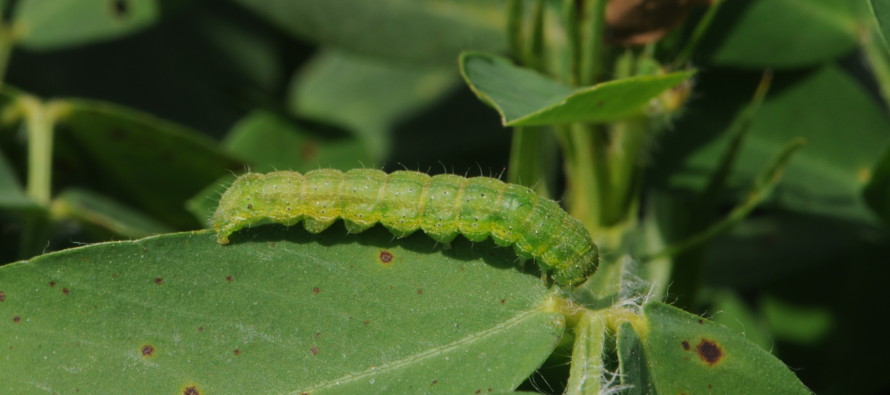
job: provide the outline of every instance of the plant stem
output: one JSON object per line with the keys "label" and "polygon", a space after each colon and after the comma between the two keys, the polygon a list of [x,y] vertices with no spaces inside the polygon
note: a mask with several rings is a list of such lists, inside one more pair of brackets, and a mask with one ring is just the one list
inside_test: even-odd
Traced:
{"label": "plant stem", "polygon": [[523,0],[507,0],[505,6],[507,13],[507,32],[508,42],[512,53],[518,57],[522,56],[523,40],[522,28],[523,10]]}
{"label": "plant stem", "polygon": [[605,12],[606,0],[587,0],[582,4],[583,9],[580,12],[580,24],[578,28],[579,37],[578,41],[580,45],[578,56],[577,82],[581,86],[587,86],[596,83],[601,73],[601,63],[604,39],[603,41],[605,18]]}
{"label": "plant stem", "polygon": [[567,195],[570,205],[570,213],[583,222],[592,235],[597,235],[602,223],[601,219],[602,215],[601,210],[604,205],[603,199],[609,196],[609,187],[608,176],[603,143],[603,131],[595,125],[587,124],[573,124],[560,127],[563,135],[566,171],[568,176],[568,190]]}
{"label": "plant stem", "polygon": [[38,204],[45,207],[49,205],[51,193],[51,164],[53,140],[52,120],[48,113],[48,107],[32,96],[26,96],[19,99],[25,116],[28,138],[28,165],[27,194]]}
{"label": "plant stem", "polygon": [[[28,138],[28,169],[26,193],[35,203],[44,208],[48,208],[51,198],[51,172],[53,140],[54,106],[50,104],[45,104],[33,96],[22,96],[17,103],[24,115]],[[27,219],[19,250],[20,257],[24,259],[39,254],[44,249],[49,233],[49,219],[45,210],[30,213]]]}
{"label": "plant stem", "polygon": [[687,62],[688,62],[694,50],[695,50],[706,33],[724,0],[715,0],[702,17],[685,45],[672,64],[676,67],[681,67]]}
{"label": "plant stem", "polygon": [[591,394],[596,394],[600,392],[602,385],[602,379],[605,369],[603,361],[603,353],[605,342],[606,324],[604,314],[584,310],[574,329],[575,338],[572,353],[572,360],[569,377],[565,393],[570,395]]}
{"label": "plant stem", "polygon": [[5,79],[5,72],[6,72],[9,60],[15,41],[14,33],[9,24],[5,21],[0,21],[0,86],[2,86]]}
{"label": "plant stem", "polygon": [[609,153],[610,177],[612,197],[603,211],[603,223],[607,226],[616,226],[623,222],[628,216],[628,212],[631,207],[635,206],[638,199],[642,168],[639,159],[647,138],[648,131],[648,119],[644,117],[637,117],[612,124],[610,131],[612,139]]}
{"label": "plant stem", "polygon": [[508,182],[527,186],[533,189],[541,196],[550,197],[548,170],[552,156],[553,148],[547,127],[514,127],[507,176]]}

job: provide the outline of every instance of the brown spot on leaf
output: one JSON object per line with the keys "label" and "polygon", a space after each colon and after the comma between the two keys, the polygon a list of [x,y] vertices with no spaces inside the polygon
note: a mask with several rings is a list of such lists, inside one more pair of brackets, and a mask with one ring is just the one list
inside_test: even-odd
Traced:
{"label": "brown spot on leaf", "polygon": [[248,210],[253,209],[253,205],[252,204],[248,204],[247,207]]}
{"label": "brown spot on leaf", "polygon": [[506,299],[504,298],[503,297],[500,301],[501,304],[505,304],[506,303]]}
{"label": "brown spot on leaf", "polygon": [[369,325],[369,320],[364,320],[363,323],[365,325]]}
{"label": "brown spot on leaf", "polygon": [[13,317],[12,321],[15,323],[19,323],[21,319],[20,316],[17,315]]}
{"label": "brown spot on leaf", "polygon": [[318,294],[320,293],[320,289],[318,287],[314,287],[312,290],[312,291],[314,294]]}
{"label": "brown spot on leaf", "polygon": [[386,250],[382,250],[379,254],[379,259],[381,263],[388,264],[392,262],[394,257],[394,255],[390,252]]}
{"label": "brown spot on leaf", "polygon": [[422,289],[418,289],[417,292],[417,294],[423,294],[424,291]]}
{"label": "brown spot on leaf", "polygon": [[710,365],[714,365],[721,361],[724,355],[720,346],[713,340],[703,338],[696,347],[696,352],[702,361],[703,361]]}
{"label": "brown spot on leaf", "polygon": [[203,332],[204,331],[204,327],[199,327],[198,330],[199,332]]}
{"label": "brown spot on leaf", "polygon": [[143,345],[141,349],[141,354],[144,356],[149,357],[153,356],[155,350],[153,346],[151,345]]}
{"label": "brown spot on leaf", "polygon": [[66,295],[68,295],[70,292],[71,291],[67,288],[65,288],[63,287],[61,292]]}
{"label": "brown spot on leaf", "polygon": [[235,349],[234,351],[233,349],[233,353],[235,356],[239,356],[241,353],[241,351],[239,349]]}
{"label": "brown spot on leaf", "polygon": [[482,391],[481,389],[477,389],[474,393],[476,394],[480,394]]}
{"label": "brown spot on leaf", "polygon": [[433,380],[431,383],[431,385],[434,385],[438,383],[438,380]]}
{"label": "brown spot on leaf", "polygon": [[301,148],[301,154],[304,160],[311,160],[315,158],[317,154],[318,150],[318,146],[315,142],[307,141]]}
{"label": "brown spot on leaf", "polygon": [[129,2],[126,0],[115,0],[111,2],[110,12],[111,10],[112,15],[118,18],[123,18],[127,16],[129,12]]}
{"label": "brown spot on leaf", "polygon": [[231,283],[233,280],[233,276],[229,275],[225,277],[225,278],[228,283]]}
{"label": "brown spot on leaf", "polygon": [[700,319],[696,322],[701,325],[704,323],[703,319]]}
{"label": "brown spot on leaf", "polygon": [[54,287],[56,286],[56,282],[54,281],[50,281],[49,284],[50,287]]}
{"label": "brown spot on leaf", "polygon": [[164,280],[162,278],[158,277],[154,279],[154,283],[158,285],[159,285],[163,284]]}
{"label": "brown spot on leaf", "polygon": [[315,347],[311,347],[310,350],[313,355],[313,356],[318,355],[319,351],[318,348]]}
{"label": "brown spot on leaf", "polygon": [[188,386],[183,389],[183,395],[200,395],[201,393],[197,386],[191,385],[193,386]]}
{"label": "brown spot on leaf", "polygon": [[691,347],[690,346],[689,342],[684,340],[681,344],[684,350],[689,351]]}
{"label": "brown spot on leaf", "polygon": [[4,302],[6,298],[6,294],[4,292],[0,291],[0,302]]}

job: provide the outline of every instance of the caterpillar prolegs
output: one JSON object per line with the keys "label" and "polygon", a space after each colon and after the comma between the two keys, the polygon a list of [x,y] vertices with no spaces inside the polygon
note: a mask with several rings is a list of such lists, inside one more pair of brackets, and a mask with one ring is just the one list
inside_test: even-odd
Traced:
{"label": "caterpillar prolegs", "polygon": [[265,174],[249,173],[239,177],[223,195],[211,221],[220,244],[227,244],[231,234],[247,226],[264,221],[271,221],[290,226],[302,221],[307,231],[314,233],[322,232],[338,219],[342,219],[349,232],[358,233],[380,223],[398,237],[404,237],[419,229],[437,241],[447,244],[460,234],[472,241],[481,241],[490,236],[499,246],[513,246],[519,257],[532,258],[561,285],[570,285],[582,282],[595,270],[598,262],[598,250],[584,226],[559,207],[556,202],[538,196],[529,188],[486,177],[469,178],[448,174],[431,176],[413,171],[396,171],[389,174],[375,169],[355,169],[344,172],[332,169],[319,169],[302,174],[292,171],[278,171]]}

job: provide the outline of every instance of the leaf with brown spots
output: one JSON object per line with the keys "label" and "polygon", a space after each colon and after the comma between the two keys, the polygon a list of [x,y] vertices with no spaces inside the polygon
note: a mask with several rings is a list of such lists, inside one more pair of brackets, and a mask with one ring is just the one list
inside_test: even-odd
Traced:
{"label": "leaf with brown spots", "polygon": [[730,329],[668,305],[656,302],[645,305],[643,312],[646,319],[633,325],[623,324],[619,331],[619,356],[622,374],[628,377],[624,383],[650,388],[656,393],[692,394],[707,393],[712,389],[723,389],[730,392],[743,389],[742,393],[810,394],[809,390],[803,385],[791,370],[775,357]]}
{"label": "leaf with brown spots", "polygon": [[[0,349],[7,350],[0,359],[0,393],[31,393],[35,381],[52,388],[88,388],[95,393],[119,393],[121,382],[146,393],[269,393],[331,392],[368,393],[384,387],[391,393],[415,393],[437,379],[436,390],[443,393],[507,392],[528,377],[552,354],[564,332],[564,321],[559,314],[541,309],[553,294],[537,273],[523,273],[515,265],[515,254],[490,242],[454,241],[448,251],[423,234],[395,240],[383,227],[354,236],[335,231],[314,235],[296,227],[266,226],[244,230],[246,241],[221,248],[211,233],[191,232],[88,246],[49,254],[0,267],[0,288],[6,296],[0,308]],[[385,250],[404,263],[382,268],[376,257]],[[58,292],[64,284],[73,290],[65,297]],[[49,273],[58,284],[54,289],[47,286]],[[228,276],[239,281],[236,287],[224,280]]]}

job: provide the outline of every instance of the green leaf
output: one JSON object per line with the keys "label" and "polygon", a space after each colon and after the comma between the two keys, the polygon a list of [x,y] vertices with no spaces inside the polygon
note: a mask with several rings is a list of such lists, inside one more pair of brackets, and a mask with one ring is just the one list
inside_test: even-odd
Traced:
{"label": "green leaf", "polygon": [[703,43],[704,55],[709,63],[754,68],[791,68],[812,65],[841,56],[855,49],[859,32],[863,25],[857,21],[858,6],[856,1],[844,0],[726,0],[719,11]]}
{"label": "green leaf", "polygon": [[347,128],[353,131],[368,145],[375,160],[380,161],[389,154],[391,135],[397,124],[413,114],[430,106],[451,91],[458,82],[452,67],[414,65],[358,56],[337,50],[325,50],[310,60],[292,80],[288,99],[290,108],[295,114]]}
{"label": "green leaf", "polygon": [[56,217],[75,219],[85,224],[96,226],[128,238],[136,238],[172,231],[169,227],[119,202],[92,191],[74,188],[66,190],[53,199],[51,210]]}
{"label": "green leaf", "polygon": [[643,106],[658,95],[692,76],[694,71],[678,72],[657,76],[641,76],[612,81],[574,90],[534,71],[517,66],[505,58],[479,52],[465,52],[460,59],[461,72],[466,82],[481,100],[492,106],[499,112],[504,126],[528,126],[582,122],[609,122],[623,119],[643,112]]}
{"label": "green leaf", "polygon": [[627,390],[627,395],[657,394],[648,368],[648,364],[642,342],[637,334],[633,329],[630,323],[626,322],[620,325],[616,338],[620,372],[622,385],[631,386]]}
{"label": "green leaf", "polygon": [[40,50],[47,50],[80,45],[97,41],[114,39],[143,29],[154,23],[160,17],[160,6],[156,0],[141,0],[137,1],[127,0],[56,0],[49,2],[38,0],[21,0],[15,10],[14,21],[20,31],[19,44],[25,47]]}
{"label": "green leaf", "polygon": [[267,111],[254,111],[236,124],[227,136],[223,144],[230,153],[251,163],[251,171],[264,172],[276,170],[294,170],[303,172],[319,168],[350,169],[364,164],[370,166],[374,164],[362,143],[348,135],[331,130],[322,130],[322,126],[299,122]]}
{"label": "green leaf", "polygon": [[243,168],[239,163],[222,152],[215,143],[194,131],[135,110],[107,103],[75,99],[71,99],[59,104],[63,107],[57,132],[57,159],[73,165],[63,174],[67,181],[77,185],[88,185],[94,190],[121,201],[177,228],[187,228],[197,226],[185,210],[185,202],[203,188],[232,169]]}
{"label": "green leaf", "polygon": [[314,236],[297,227],[265,226],[238,233],[232,245],[220,246],[209,232],[173,234],[126,242],[107,243],[58,252],[0,268],[0,347],[5,350],[0,362],[0,390],[9,393],[44,391],[116,392],[125,387],[141,393],[181,393],[191,386],[203,393],[407,393],[432,392],[444,393],[501,392],[513,390],[547,358],[563,334],[564,317],[543,307],[552,295],[538,277],[517,271],[511,250],[459,239],[447,250],[422,234],[397,240],[380,226],[360,235],[347,235],[342,226]]}
{"label": "green leaf", "polygon": [[466,49],[474,49],[503,53],[507,48],[505,11],[501,0],[399,0],[383,2],[369,2],[361,0],[324,1],[304,0],[285,1],[267,0],[236,0],[243,6],[295,36],[308,39],[323,45],[341,48],[349,51],[377,57],[446,64],[452,64],[459,52]]}
{"label": "green leaf", "polygon": [[[791,370],[775,357],[730,329],[668,305],[655,302],[644,306],[645,321],[632,327],[642,347],[634,347],[633,335],[619,335],[619,339],[626,337],[619,347],[626,354],[623,360],[635,358],[638,365],[645,363],[646,372],[639,372],[631,375],[644,384],[649,380],[657,393],[680,394],[706,393],[745,394],[810,394],[809,390],[803,385]],[[644,356],[633,356],[641,348]]]}

